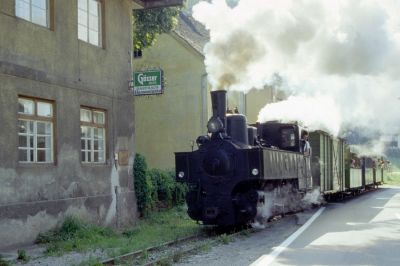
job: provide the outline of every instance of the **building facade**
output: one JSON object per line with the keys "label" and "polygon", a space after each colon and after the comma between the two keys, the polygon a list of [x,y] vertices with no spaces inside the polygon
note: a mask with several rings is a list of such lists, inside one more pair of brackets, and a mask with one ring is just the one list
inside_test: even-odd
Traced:
{"label": "building facade", "polygon": [[132,93],[128,89],[128,83],[131,78],[132,22],[132,9],[136,4],[131,0],[82,0],[66,1],[44,0],[3,0],[0,5],[0,240],[0,249],[33,241],[39,233],[55,227],[68,214],[99,224],[119,227],[136,223],[136,201],[133,188],[134,128],[134,109]]}
{"label": "building facade", "polygon": [[[171,169],[175,168],[174,152],[181,151],[189,151],[197,148],[195,142],[198,136],[207,134],[207,123],[211,115],[210,93],[211,88],[207,80],[203,49],[209,39],[209,35],[202,25],[196,21],[186,11],[179,14],[178,24],[175,30],[169,34],[163,34],[158,37],[155,45],[142,51],[141,56],[133,60],[134,70],[139,71],[150,69],[162,69],[165,78],[163,94],[142,96],[135,97],[135,137],[136,151],[144,155],[150,167],[165,169]],[[227,107],[233,111],[236,107],[239,112],[247,115],[249,123],[256,123],[259,111],[267,104],[280,99],[282,93],[267,86],[261,90],[252,90],[246,95],[240,92],[228,91],[227,96]]]}
{"label": "building facade", "polygon": [[206,126],[210,112],[209,97],[209,89],[204,63],[203,47],[208,39],[208,34],[203,27],[194,21],[195,20],[181,12],[177,28],[169,34],[163,34],[158,37],[155,45],[144,50],[141,58],[136,58],[133,62],[135,71],[140,71],[148,69],[162,69],[164,76],[164,93],[157,95],[139,96],[135,97],[135,122],[136,126],[135,135],[136,150],[145,156],[150,167],[165,169],[174,169],[174,152],[181,151],[190,151],[195,145],[196,138],[202,134],[206,134]]}

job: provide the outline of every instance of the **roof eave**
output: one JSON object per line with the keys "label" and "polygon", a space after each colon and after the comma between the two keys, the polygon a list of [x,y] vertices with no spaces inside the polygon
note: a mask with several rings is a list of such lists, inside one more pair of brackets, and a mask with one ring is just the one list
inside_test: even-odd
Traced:
{"label": "roof eave", "polygon": [[172,30],[170,35],[174,37],[176,39],[187,45],[189,47],[198,55],[202,58],[204,59],[205,58],[205,54],[197,49],[183,36],[174,30],[173,32]]}

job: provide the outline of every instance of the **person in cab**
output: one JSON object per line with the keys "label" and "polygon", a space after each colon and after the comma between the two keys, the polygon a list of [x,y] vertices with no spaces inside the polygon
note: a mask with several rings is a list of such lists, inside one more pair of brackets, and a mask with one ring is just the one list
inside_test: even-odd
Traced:
{"label": "person in cab", "polygon": [[301,152],[306,156],[311,156],[311,147],[309,141],[309,135],[308,131],[304,130],[303,130],[301,134]]}

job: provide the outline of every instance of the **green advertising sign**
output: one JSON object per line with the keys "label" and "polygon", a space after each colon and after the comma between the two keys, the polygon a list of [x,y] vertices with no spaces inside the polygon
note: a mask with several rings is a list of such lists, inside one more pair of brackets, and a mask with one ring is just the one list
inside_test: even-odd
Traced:
{"label": "green advertising sign", "polygon": [[163,84],[162,80],[163,76],[162,74],[162,70],[149,70],[147,71],[134,72],[133,75],[133,87],[134,95],[141,95],[162,94],[163,92]]}

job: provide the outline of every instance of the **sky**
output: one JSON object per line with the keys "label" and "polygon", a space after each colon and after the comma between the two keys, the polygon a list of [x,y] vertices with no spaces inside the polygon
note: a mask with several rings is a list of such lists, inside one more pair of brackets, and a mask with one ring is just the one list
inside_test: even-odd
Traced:
{"label": "sky", "polygon": [[337,136],[342,136],[355,131],[375,141],[384,135],[398,133],[400,124],[400,114],[398,110],[400,93],[399,69],[400,42],[400,1],[392,0],[343,0],[331,1],[309,0],[241,0],[235,7],[231,7],[223,0],[214,0],[207,2],[200,2],[193,7],[193,17],[204,25],[210,32],[210,41],[205,47],[205,63],[210,83],[215,90],[220,89],[248,92],[255,89],[261,89],[268,85],[284,91],[290,96],[285,101],[269,104],[260,110],[258,120],[262,122],[270,120],[293,121],[300,121],[311,129],[321,129]]}

